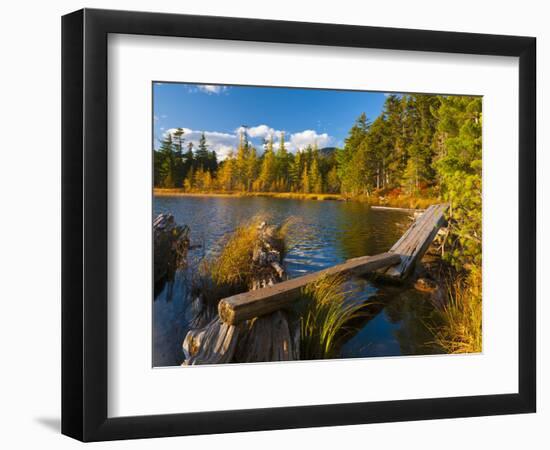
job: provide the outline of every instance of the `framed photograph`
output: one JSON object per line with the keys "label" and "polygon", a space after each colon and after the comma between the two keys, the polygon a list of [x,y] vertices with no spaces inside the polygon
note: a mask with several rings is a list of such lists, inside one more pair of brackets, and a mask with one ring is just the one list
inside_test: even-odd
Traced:
{"label": "framed photograph", "polygon": [[84,9],[63,17],[62,26],[62,261],[62,433],[83,441],[123,439],[536,412],[536,274],[535,38],[311,23]]}

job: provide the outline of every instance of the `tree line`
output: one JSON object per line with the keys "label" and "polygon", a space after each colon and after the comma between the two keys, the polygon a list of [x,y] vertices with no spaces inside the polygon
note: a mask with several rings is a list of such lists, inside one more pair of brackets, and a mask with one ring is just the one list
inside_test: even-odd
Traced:
{"label": "tree line", "polygon": [[261,155],[251,143],[245,131],[240,134],[239,143],[224,161],[218,162],[214,151],[210,151],[203,133],[196,150],[190,142],[184,152],[184,134],[181,128],[163,138],[159,149],[154,151],[154,182],[156,187],[181,188],[191,192],[205,192],[209,191],[331,193],[354,197],[393,195],[425,196],[443,199],[451,204],[453,227],[453,239],[450,256],[464,263],[480,263],[481,255],[481,135],[482,119],[481,98],[465,96],[414,95],[387,95],[381,114],[372,121],[363,113],[355,120],[341,149],[320,149],[314,144],[298,150],[294,153],[288,151],[284,133],[280,135],[276,146],[272,135],[264,142]]}
{"label": "tree line", "polygon": [[161,144],[158,150],[153,151],[154,181],[154,187],[171,188],[185,188],[190,190],[195,187],[194,183],[196,171],[202,179],[205,173],[214,176],[218,168],[218,163],[215,151],[209,151],[204,133],[203,132],[196,150],[193,143],[189,141],[184,152],[184,130],[178,127],[173,133],[169,133],[162,139]]}

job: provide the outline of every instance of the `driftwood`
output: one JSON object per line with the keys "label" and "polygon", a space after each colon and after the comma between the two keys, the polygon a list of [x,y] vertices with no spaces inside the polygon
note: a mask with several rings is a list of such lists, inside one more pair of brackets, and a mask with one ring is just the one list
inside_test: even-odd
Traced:
{"label": "driftwood", "polygon": [[230,324],[237,324],[243,321],[274,312],[291,304],[299,297],[304,287],[309,284],[324,276],[340,274],[363,275],[381,268],[387,267],[400,262],[400,257],[392,253],[386,253],[374,256],[365,256],[351,259],[342,264],[336,265],[329,268],[257,290],[242,293],[221,300],[218,305],[218,312],[221,319]]}
{"label": "driftwood", "polygon": [[153,220],[154,258],[154,283],[155,297],[160,293],[167,282],[173,281],[176,270],[185,266],[187,258],[187,253],[189,249],[189,226],[180,226],[176,224],[173,216],[169,214],[160,214]]}
{"label": "driftwood", "polygon": [[239,327],[226,324],[215,318],[209,325],[201,329],[188,331],[182,346],[186,357],[184,365],[207,364],[219,364],[232,362],[239,336]]}
{"label": "driftwood", "polygon": [[235,357],[235,362],[252,362],[285,361],[295,360],[299,358],[299,327],[291,327],[286,313],[282,311],[276,311],[275,313],[256,318],[247,322],[243,337],[240,341]]}
{"label": "driftwood", "polygon": [[[224,322],[216,315],[206,326],[190,330],[185,337],[182,347],[186,357],[183,365],[210,364],[218,364],[232,362],[249,362],[282,361],[297,359],[299,355],[299,327],[291,327],[286,314],[281,311],[276,312],[236,325]],[[252,265],[255,276],[250,289],[256,290],[275,285],[286,278],[286,273],[282,265],[284,242],[277,237],[277,228],[262,222],[259,226],[258,240],[252,252]],[[196,304],[201,301],[199,297],[195,299]]]}
{"label": "driftwood", "polygon": [[400,256],[400,263],[386,269],[380,270],[377,272],[384,278],[396,281],[403,281],[411,272],[414,267],[416,262],[420,260],[431,244],[445,220],[444,215],[448,208],[448,204],[431,205],[423,214],[419,216],[397,242],[392,247],[388,252]]}

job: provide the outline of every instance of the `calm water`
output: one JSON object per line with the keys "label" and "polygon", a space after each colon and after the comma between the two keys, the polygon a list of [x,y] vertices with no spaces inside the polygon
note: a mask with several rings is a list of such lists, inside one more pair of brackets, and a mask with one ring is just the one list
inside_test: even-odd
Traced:
{"label": "calm water", "polygon": [[[154,202],[154,216],[162,212],[173,214],[177,223],[190,225],[192,245],[200,244],[201,248],[190,251],[190,271],[200,258],[218,250],[217,244],[225,234],[234,230],[237,225],[259,214],[269,216],[269,222],[280,223],[290,217],[299,218],[301,233],[293,239],[285,261],[287,272],[293,277],[328,267],[353,257],[386,252],[408,227],[410,220],[408,212],[371,209],[364,204],[351,202],[293,200],[256,197],[244,198],[216,197],[155,197]],[[428,297],[413,290],[387,288],[379,289],[365,280],[354,280],[360,294],[358,301],[368,298],[374,299],[369,318],[356,325],[356,331],[342,347],[341,357],[391,356],[434,353],[435,349],[427,345],[431,338],[425,324],[434,312]],[[184,360],[181,344],[188,329],[190,313],[186,300],[187,272],[177,274],[174,284],[165,288],[153,303],[153,366],[179,365]]]}

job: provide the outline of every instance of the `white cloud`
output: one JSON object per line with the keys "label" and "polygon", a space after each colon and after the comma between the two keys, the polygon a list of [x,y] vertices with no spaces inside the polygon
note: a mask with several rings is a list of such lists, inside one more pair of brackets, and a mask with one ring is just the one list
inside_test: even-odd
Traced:
{"label": "white cloud", "polygon": [[304,131],[291,134],[289,139],[291,146],[292,151],[296,151],[298,149],[302,149],[310,145],[312,146],[316,143],[319,148],[322,148],[327,146],[332,142],[332,138],[326,133],[319,134],[313,130],[304,130]]}
{"label": "white cloud", "polygon": [[243,131],[247,130],[246,131],[249,137],[253,139],[256,138],[263,139],[267,139],[269,136],[278,134],[280,132],[264,124],[259,125],[251,127],[246,127],[242,126],[236,129],[234,133],[239,134]]}
{"label": "white cloud", "polygon": [[[208,148],[215,151],[219,161],[226,159],[228,155],[231,151],[235,152],[238,145],[240,131],[244,128],[240,127],[233,133],[228,133],[216,131],[204,131]],[[331,144],[334,139],[326,133],[319,134],[313,130],[305,130],[297,133],[286,133],[285,138],[285,146],[287,150],[293,153],[308,146],[317,143],[318,147],[322,148]],[[247,128],[248,136],[260,155],[263,151],[262,140],[274,135],[274,149],[277,150],[280,144],[280,138],[282,131],[274,129],[264,124]],[[191,141],[196,149],[203,131],[183,128],[184,134],[185,146]],[[165,131],[164,134],[173,133],[177,130],[172,128]]]}
{"label": "white cloud", "polygon": [[204,84],[206,85],[197,85],[197,89],[202,92],[209,94],[219,94],[227,90],[227,86],[215,85],[208,85]]}

